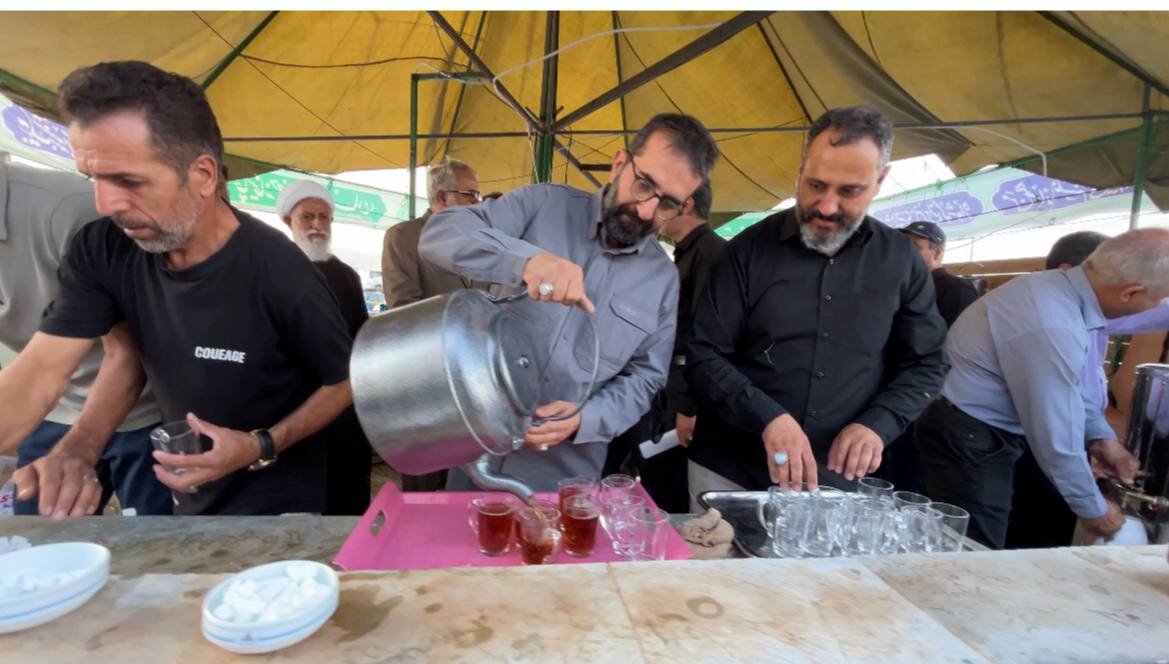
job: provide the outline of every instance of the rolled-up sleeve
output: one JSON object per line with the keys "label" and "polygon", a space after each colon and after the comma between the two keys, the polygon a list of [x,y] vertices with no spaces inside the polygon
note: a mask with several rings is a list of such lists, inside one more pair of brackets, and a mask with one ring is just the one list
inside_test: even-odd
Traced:
{"label": "rolled-up sleeve", "polygon": [[998,345],[1000,366],[1030,447],[1038,463],[1073,511],[1081,517],[1090,519],[1102,516],[1108,507],[1096,485],[1084,447],[1085,405],[1077,383],[1077,373],[1086,358],[1086,350],[1075,334],[1064,328],[1053,327],[1017,336]]}
{"label": "rolled-up sleeve", "polygon": [[421,256],[436,266],[472,280],[515,287],[521,285],[524,268],[529,258],[544,251],[530,242],[520,239],[548,199],[549,188],[540,186],[529,186],[511,191],[499,198],[471,206],[449,208],[434,214],[422,232],[419,247]]}
{"label": "rolled-up sleeve", "polygon": [[771,421],[787,412],[781,405],[754,384],[732,364],[729,358],[734,353],[737,340],[746,323],[748,307],[746,296],[747,267],[733,246],[729,246],[714,263],[694,316],[692,337],[687,346],[687,377],[690,392],[718,414],[720,418],[760,435]]}

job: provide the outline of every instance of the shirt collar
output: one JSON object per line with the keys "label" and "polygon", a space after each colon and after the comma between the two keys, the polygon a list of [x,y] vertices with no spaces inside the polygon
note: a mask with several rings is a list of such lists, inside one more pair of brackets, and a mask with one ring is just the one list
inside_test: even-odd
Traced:
{"label": "shirt collar", "polygon": [[1083,270],[1082,266],[1077,266],[1062,272],[1076,291],[1081,303],[1081,309],[1087,330],[1103,329],[1106,325],[1107,321],[1102,312],[1096,295]]}
{"label": "shirt collar", "polygon": [[588,238],[598,241],[604,253],[615,254],[626,254],[639,253],[652,241],[657,241],[653,233],[646,236],[630,247],[620,248],[610,248],[606,245],[603,228],[602,215],[604,203],[604,194],[612,183],[608,183],[593,193],[592,198],[593,212],[592,216],[593,220],[588,229]]}

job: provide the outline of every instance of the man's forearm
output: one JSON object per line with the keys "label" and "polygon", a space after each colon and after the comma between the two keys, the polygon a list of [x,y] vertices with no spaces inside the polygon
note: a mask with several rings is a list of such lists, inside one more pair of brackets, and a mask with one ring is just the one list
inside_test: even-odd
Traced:
{"label": "man's forearm", "polygon": [[277,451],[282,451],[325,427],[339,416],[352,402],[351,382],[347,379],[339,383],[320,387],[298,408],[270,429]]}
{"label": "man's forearm", "polygon": [[0,454],[12,454],[20,442],[38,426],[57,403],[68,387],[72,374],[93,343],[93,339],[74,339],[52,336],[38,332],[12,363],[0,372],[0,404],[4,405],[0,413]]}
{"label": "man's forearm", "polygon": [[53,451],[66,452],[80,456],[90,462],[96,464],[113,434],[136,404],[146,383],[146,377],[136,350],[123,323],[102,338],[104,355],[96,378],[77,421],[55,447]]}
{"label": "man's forearm", "polygon": [[33,431],[58,401],[68,387],[68,378],[48,384],[35,381],[36,368],[32,362],[23,361],[19,355],[14,362],[0,371],[0,403],[4,404],[3,412],[0,416],[0,455],[14,455],[19,443]]}

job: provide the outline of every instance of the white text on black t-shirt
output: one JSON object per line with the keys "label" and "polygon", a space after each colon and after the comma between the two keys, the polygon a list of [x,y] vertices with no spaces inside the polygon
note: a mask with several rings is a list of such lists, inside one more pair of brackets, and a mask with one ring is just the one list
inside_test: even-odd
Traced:
{"label": "white text on black t-shirt", "polygon": [[246,353],[244,352],[220,348],[210,348],[199,346],[195,346],[194,356],[199,359],[204,359],[234,362],[240,364],[245,364]]}

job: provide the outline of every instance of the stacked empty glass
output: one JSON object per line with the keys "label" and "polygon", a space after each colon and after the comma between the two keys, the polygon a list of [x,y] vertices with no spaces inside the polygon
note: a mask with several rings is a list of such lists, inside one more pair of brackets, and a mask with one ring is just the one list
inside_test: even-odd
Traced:
{"label": "stacked empty glass", "polygon": [[961,551],[970,515],[960,507],[932,501],[924,495],[906,491],[894,491],[892,483],[873,478],[861,478],[856,492],[844,492],[834,488],[822,487],[810,491],[805,488],[782,490],[777,486],[770,487],[766,501],[759,504],[758,517],[771,539],[774,555],[781,557],[816,557],[890,554],[902,552],[923,553]]}

